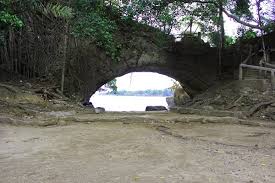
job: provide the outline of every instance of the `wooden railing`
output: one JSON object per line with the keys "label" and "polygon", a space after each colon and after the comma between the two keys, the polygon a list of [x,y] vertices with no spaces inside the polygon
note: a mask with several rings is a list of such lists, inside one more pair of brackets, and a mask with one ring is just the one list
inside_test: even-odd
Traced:
{"label": "wooden railing", "polygon": [[272,90],[275,90],[275,69],[271,68],[264,67],[251,65],[245,64],[240,64],[239,71],[239,80],[243,80],[243,68],[247,68],[261,71],[270,72],[271,74],[271,82]]}

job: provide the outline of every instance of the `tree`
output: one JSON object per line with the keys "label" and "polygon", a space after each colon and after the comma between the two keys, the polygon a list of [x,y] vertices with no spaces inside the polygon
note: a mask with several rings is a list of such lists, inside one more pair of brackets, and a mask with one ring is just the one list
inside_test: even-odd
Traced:
{"label": "tree", "polygon": [[[102,0],[93,1],[85,0],[74,0],[73,7],[75,11],[75,16],[72,22],[72,35],[79,38],[89,38],[93,40],[97,46],[105,50],[106,54],[111,57],[114,61],[118,61],[120,49],[120,44],[114,40],[114,34],[118,27],[112,16],[114,14],[115,8],[113,9],[104,4]],[[111,4],[114,6],[116,4]]]}
{"label": "tree", "polygon": [[[53,3],[48,3],[42,10],[45,15],[52,16],[56,18],[60,18],[64,20],[64,35],[63,54],[62,62],[61,81],[61,90],[62,94],[64,91],[64,87],[66,68],[67,52],[68,42],[69,26],[69,22],[70,20],[73,16],[73,10],[71,7],[63,5],[58,3],[52,4]],[[69,3],[70,5],[70,0]]]}
{"label": "tree", "polygon": [[112,80],[106,84],[104,86],[112,90],[112,92],[110,93],[116,94],[117,93],[117,89],[118,89],[116,82],[118,81],[115,79]]}
{"label": "tree", "polygon": [[[105,51],[106,55],[114,61],[111,65],[119,61],[122,38],[118,36],[117,32],[127,27],[134,26],[145,28],[152,26],[159,29],[160,36],[156,38],[157,43],[162,38],[177,31],[201,32],[204,37],[208,36],[215,46],[219,47],[219,64],[221,68],[222,64],[222,52],[227,40],[232,41],[228,39],[224,32],[224,17],[225,15],[246,26],[263,34],[272,30],[275,18],[274,7],[272,13],[266,13],[263,4],[268,2],[274,4],[274,0],[136,0],[128,1],[110,0],[106,1],[100,0],[53,0],[49,1],[43,0],[26,0],[22,1],[14,0],[0,0],[0,47],[0,60],[1,67],[4,65],[10,72],[14,72],[22,75],[28,78],[53,76],[55,78],[62,78],[55,82],[60,83],[62,92],[67,77],[71,77],[72,73],[66,72],[66,62],[71,58],[67,54],[69,38],[85,39],[89,40],[89,44],[94,44],[100,50]],[[255,1],[258,1],[258,16],[253,15],[251,7],[257,8]],[[78,82],[76,87],[81,87],[82,83]],[[217,72],[221,75],[221,69]]]}

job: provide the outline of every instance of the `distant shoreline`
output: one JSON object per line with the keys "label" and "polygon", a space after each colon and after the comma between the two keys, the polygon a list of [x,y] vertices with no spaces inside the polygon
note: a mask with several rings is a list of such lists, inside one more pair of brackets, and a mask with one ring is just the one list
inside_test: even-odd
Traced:
{"label": "distant shoreline", "polygon": [[160,97],[169,97],[173,96],[174,93],[173,92],[171,89],[167,88],[168,89],[158,90],[146,90],[130,91],[124,90],[114,91],[106,93],[98,93],[98,95],[107,96],[107,95],[114,96],[142,96],[155,97],[153,96]]}
{"label": "distant shoreline", "polygon": [[96,96],[117,96],[124,97],[122,96],[129,97],[173,97],[173,95],[169,96],[171,95],[167,96],[159,95],[123,95],[109,94],[99,94]]}

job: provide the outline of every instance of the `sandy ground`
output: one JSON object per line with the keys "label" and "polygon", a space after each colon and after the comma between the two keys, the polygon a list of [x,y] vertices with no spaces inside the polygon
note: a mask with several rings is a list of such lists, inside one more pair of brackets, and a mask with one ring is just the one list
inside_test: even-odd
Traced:
{"label": "sandy ground", "polygon": [[65,126],[37,127],[15,126],[0,124],[0,183],[130,183],[134,182],[149,183],[180,183],[184,182],[191,183],[222,183],[241,182],[248,183],[275,182],[275,128],[251,127],[242,125],[230,124],[170,123],[151,123],[100,122],[85,124],[81,123]]}

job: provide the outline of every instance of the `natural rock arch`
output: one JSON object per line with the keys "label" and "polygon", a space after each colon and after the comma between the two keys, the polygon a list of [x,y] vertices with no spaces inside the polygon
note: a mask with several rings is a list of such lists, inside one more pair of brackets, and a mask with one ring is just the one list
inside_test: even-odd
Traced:
{"label": "natural rock arch", "polygon": [[215,82],[216,78],[216,70],[217,66],[216,49],[210,47],[206,44],[201,43],[196,40],[185,40],[171,44],[168,48],[161,48],[141,37],[138,44],[142,48],[132,46],[129,48],[122,49],[121,56],[119,61],[113,61],[95,46],[87,45],[81,48],[83,53],[78,58],[78,65],[73,67],[73,71],[77,71],[77,67],[79,70],[75,73],[78,81],[81,85],[82,94],[86,101],[89,100],[90,96],[98,90],[103,85],[115,78],[132,72],[154,72],[168,76],[180,82],[183,86],[185,90],[191,97],[205,90]]}
{"label": "natural rock arch", "polygon": [[121,47],[118,61],[112,59],[106,55],[104,51],[97,47],[93,41],[86,39],[73,39],[70,44],[68,70],[66,87],[68,91],[79,92],[84,96],[85,101],[88,101],[91,95],[97,91],[103,85],[115,78],[131,72],[156,72],[173,78],[181,83],[186,91],[191,97],[205,90],[216,81],[217,61],[217,48],[212,48],[198,37],[190,35],[183,38],[180,42],[176,42],[174,37],[165,34],[154,28],[138,24],[140,26],[129,26],[122,24],[116,34],[116,38]]}

